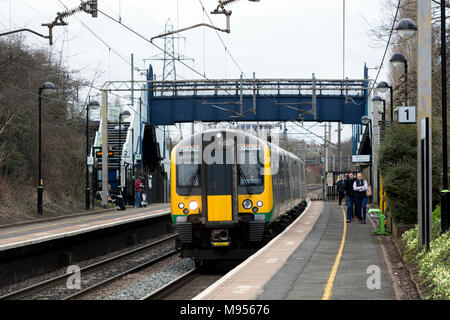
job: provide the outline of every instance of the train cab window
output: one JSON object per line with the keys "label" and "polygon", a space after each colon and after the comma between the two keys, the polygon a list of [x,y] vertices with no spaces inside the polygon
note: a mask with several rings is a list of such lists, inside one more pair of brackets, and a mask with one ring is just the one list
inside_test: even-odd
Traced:
{"label": "train cab window", "polygon": [[199,164],[195,163],[194,155],[193,152],[181,152],[177,154],[177,163],[176,167],[177,187],[187,188],[192,187],[200,187],[200,168]]}
{"label": "train cab window", "polygon": [[242,186],[259,186],[263,185],[263,175],[261,174],[262,170],[262,166],[259,162],[256,164],[242,164],[238,165],[239,175],[239,185]]}
{"label": "train cab window", "polygon": [[180,187],[199,187],[200,183],[199,182],[199,173],[200,169],[198,164],[179,164],[181,165],[177,165],[177,185]]}

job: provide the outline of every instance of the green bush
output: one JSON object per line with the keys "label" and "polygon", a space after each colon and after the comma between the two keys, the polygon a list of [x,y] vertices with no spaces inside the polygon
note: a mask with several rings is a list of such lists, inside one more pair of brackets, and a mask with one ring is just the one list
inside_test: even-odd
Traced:
{"label": "green bush", "polygon": [[[412,223],[417,223],[417,124],[399,124],[394,122],[386,131],[384,138],[380,146],[379,157],[379,166],[383,182],[383,188],[386,193],[391,215],[394,217],[395,221],[409,224]],[[439,146],[439,141],[440,133],[437,124],[433,122],[432,143],[432,184],[433,206],[439,204],[439,188],[441,181],[442,158]]]}
{"label": "green bush", "polygon": [[406,249],[405,255],[410,257],[409,259],[415,261],[419,268],[419,275],[424,279],[421,284],[426,290],[425,298],[431,299],[450,300],[450,266],[449,262],[450,254],[450,230],[440,236],[440,207],[438,206],[433,212],[433,238],[428,252],[424,250],[418,251],[418,226],[404,233],[401,237],[405,243]]}
{"label": "green bush", "polygon": [[417,166],[417,129],[416,125],[400,125],[393,123],[391,127],[387,129],[382,143],[380,147],[379,158],[379,166],[383,181],[383,189],[386,192],[391,214],[397,222],[414,223],[417,221],[417,182],[416,178]]}

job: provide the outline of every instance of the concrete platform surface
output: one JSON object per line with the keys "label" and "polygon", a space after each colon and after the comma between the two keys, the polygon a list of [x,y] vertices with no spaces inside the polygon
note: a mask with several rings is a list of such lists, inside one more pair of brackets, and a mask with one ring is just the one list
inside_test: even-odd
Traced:
{"label": "concrete platform surface", "polygon": [[370,223],[360,224],[356,221],[346,223],[344,211],[346,207],[333,202],[313,201],[301,216],[288,227],[284,232],[274,239],[266,246],[193,299],[198,300],[254,300],[300,300],[313,299],[358,300],[395,299],[393,285],[377,239],[371,235],[372,227]]}
{"label": "concrete platform surface", "polygon": [[0,230],[0,251],[56,239],[70,236],[109,227],[140,220],[147,219],[151,216],[157,216],[171,213],[169,204],[153,204],[145,208],[127,208],[127,210],[121,211],[116,210],[99,213],[92,213],[92,215],[86,215],[75,217],[69,217],[48,222],[37,221],[26,225],[20,226],[5,227]]}

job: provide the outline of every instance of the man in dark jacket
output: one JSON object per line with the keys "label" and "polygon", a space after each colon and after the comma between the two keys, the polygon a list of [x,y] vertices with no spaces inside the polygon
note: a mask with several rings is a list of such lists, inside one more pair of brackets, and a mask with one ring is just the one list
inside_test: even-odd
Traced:
{"label": "man in dark jacket", "polygon": [[353,185],[356,179],[355,180],[354,173],[352,172],[348,172],[348,176],[346,178],[344,182],[344,189],[347,199],[347,223],[349,223],[352,221],[353,213],[354,206],[356,206],[355,193],[353,189]]}

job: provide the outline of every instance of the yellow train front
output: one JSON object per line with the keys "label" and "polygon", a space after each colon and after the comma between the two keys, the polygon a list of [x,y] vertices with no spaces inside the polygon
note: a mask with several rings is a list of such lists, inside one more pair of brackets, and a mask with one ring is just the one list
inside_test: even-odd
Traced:
{"label": "yellow train front", "polygon": [[304,162],[299,158],[273,144],[241,131],[229,130],[212,130],[196,134],[183,140],[173,148],[171,156],[171,210],[173,222],[179,234],[178,238],[182,257],[192,257],[199,266],[210,260],[225,259],[242,259],[248,257],[281,230],[294,218],[299,206],[304,206],[305,184],[305,173]]}

